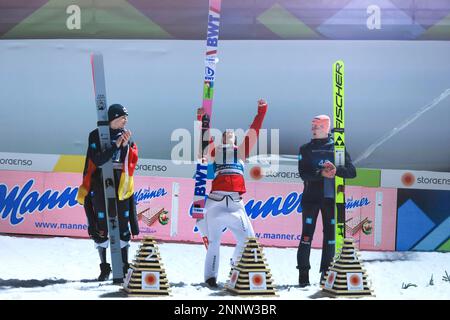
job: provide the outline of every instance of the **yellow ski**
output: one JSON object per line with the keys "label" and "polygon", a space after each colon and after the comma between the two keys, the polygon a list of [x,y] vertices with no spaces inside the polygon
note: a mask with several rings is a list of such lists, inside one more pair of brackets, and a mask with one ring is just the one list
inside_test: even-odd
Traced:
{"label": "yellow ski", "polygon": [[[336,167],[341,166],[345,166],[345,135],[344,130],[345,126],[344,117],[344,62],[340,60],[333,63],[333,101],[334,141],[334,163]],[[335,176],[335,252],[337,256],[340,253],[345,236],[345,206],[344,183],[344,179],[341,177]]]}

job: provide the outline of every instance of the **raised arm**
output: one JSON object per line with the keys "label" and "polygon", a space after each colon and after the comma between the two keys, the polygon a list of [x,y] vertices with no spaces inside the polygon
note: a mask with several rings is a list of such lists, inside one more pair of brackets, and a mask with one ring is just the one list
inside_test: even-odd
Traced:
{"label": "raised arm", "polygon": [[257,114],[254,119],[251,125],[244,138],[244,141],[240,145],[238,149],[238,156],[241,160],[245,161],[249,156],[251,151],[258,140],[259,132],[262,126],[263,121],[268,107],[267,103],[263,98],[258,101],[258,109]]}

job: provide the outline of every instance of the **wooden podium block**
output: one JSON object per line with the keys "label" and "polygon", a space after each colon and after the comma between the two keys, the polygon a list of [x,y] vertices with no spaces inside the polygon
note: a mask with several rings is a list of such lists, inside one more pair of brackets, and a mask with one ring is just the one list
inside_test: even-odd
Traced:
{"label": "wooden podium block", "polygon": [[349,238],[345,238],[342,250],[334,259],[327,272],[325,278],[321,283],[322,290],[334,297],[356,297],[375,296],[369,284],[367,272],[364,268],[359,255],[356,250],[353,239]]}
{"label": "wooden podium block", "polygon": [[236,266],[233,267],[230,272],[230,279],[224,287],[229,291],[235,294],[243,296],[277,296],[273,282],[271,273],[261,247],[256,238],[248,238],[244,249],[240,259]]}
{"label": "wooden podium block", "polygon": [[160,256],[156,241],[152,237],[147,237],[143,239],[141,244],[129,269],[122,289],[130,296],[170,296],[170,288],[166,273]]}

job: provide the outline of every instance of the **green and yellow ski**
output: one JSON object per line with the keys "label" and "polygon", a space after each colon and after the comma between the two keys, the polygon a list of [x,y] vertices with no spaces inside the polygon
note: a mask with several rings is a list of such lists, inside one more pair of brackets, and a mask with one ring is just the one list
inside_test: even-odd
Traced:
{"label": "green and yellow ski", "polygon": [[[333,102],[334,142],[334,163],[336,167],[341,166],[345,166],[345,134],[344,130],[345,126],[344,117],[344,62],[340,60],[333,63]],[[345,183],[342,177],[335,176],[335,252],[337,256],[340,253],[345,236],[345,197],[344,190]]]}

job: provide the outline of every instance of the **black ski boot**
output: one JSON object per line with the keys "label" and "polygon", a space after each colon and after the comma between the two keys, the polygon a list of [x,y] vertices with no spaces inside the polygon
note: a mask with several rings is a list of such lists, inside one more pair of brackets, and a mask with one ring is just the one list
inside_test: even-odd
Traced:
{"label": "black ski boot", "polygon": [[306,287],[310,285],[309,278],[309,271],[307,270],[305,271],[300,271],[299,274],[299,284],[300,288],[302,288]]}
{"label": "black ski boot", "polygon": [[218,286],[216,280],[216,278],[212,277],[210,278],[205,281],[207,285],[211,288],[217,288]]}
{"label": "black ski boot", "polygon": [[106,263],[102,263],[101,262],[100,267],[101,272],[98,278],[98,281],[104,281],[108,280],[109,277],[112,270],[110,264]]}
{"label": "black ski boot", "polygon": [[123,274],[124,278],[125,278],[128,272],[129,267],[128,258],[128,250],[129,246],[125,246],[127,247],[121,248],[122,259],[123,265]]}

